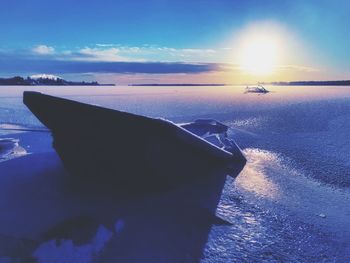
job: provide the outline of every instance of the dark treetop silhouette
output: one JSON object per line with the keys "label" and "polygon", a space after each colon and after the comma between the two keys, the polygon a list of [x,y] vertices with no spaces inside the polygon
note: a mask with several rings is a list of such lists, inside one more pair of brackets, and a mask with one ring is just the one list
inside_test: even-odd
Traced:
{"label": "dark treetop silhouette", "polygon": [[43,86],[93,86],[110,85],[114,85],[112,84],[99,84],[99,83],[95,81],[91,82],[79,81],[68,81],[61,78],[50,78],[46,77],[34,78],[29,77],[25,78],[18,76],[14,76],[16,77],[8,78],[0,78],[0,85],[11,86]]}

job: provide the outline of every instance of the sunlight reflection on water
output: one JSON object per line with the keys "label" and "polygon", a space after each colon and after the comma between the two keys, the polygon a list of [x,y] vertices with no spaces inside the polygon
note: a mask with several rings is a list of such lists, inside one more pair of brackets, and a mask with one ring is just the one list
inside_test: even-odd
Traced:
{"label": "sunlight reflection on water", "polygon": [[280,195],[278,186],[274,182],[268,178],[268,174],[265,169],[266,169],[265,163],[268,162],[273,166],[280,166],[279,160],[277,155],[271,152],[261,150],[257,149],[245,149],[244,153],[247,159],[247,163],[243,170],[240,174],[236,179],[234,184],[238,188],[243,189],[247,191],[252,192],[261,197],[264,197],[272,199],[277,199]]}

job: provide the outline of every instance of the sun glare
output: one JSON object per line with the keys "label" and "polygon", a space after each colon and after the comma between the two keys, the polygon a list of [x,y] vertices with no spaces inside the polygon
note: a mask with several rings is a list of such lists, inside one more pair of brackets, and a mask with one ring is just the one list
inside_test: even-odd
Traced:
{"label": "sun glare", "polygon": [[240,55],[240,66],[245,72],[256,75],[268,75],[273,73],[276,68],[278,60],[279,50],[278,43],[273,38],[269,39],[268,37],[256,37],[252,36],[242,48]]}
{"label": "sun glare", "polygon": [[269,23],[261,23],[257,24],[251,25],[243,29],[240,33],[236,35],[234,42],[235,42],[234,46],[235,54],[234,58],[241,70],[246,73],[257,76],[264,76],[271,75],[277,71],[278,67],[284,59],[282,57],[285,44],[285,34],[281,27],[275,24]]}

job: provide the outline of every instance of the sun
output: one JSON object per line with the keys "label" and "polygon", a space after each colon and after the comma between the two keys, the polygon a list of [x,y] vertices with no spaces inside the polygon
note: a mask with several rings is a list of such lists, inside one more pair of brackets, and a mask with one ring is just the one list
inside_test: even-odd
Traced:
{"label": "sun", "polygon": [[249,73],[253,75],[269,75],[273,73],[276,69],[278,61],[279,53],[280,47],[279,49],[278,42],[273,37],[265,36],[250,36],[245,42],[242,46],[240,50],[239,59],[240,68],[245,72]]}
{"label": "sun", "polygon": [[290,44],[295,42],[295,37],[291,37],[292,35],[289,30],[288,30],[282,25],[273,21],[259,21],[245,26],[234,34],[232,41],[233,49],[233,56],[234,62],[243,73],[253,76],[270,76],[279,72],[280,67],[292,53],[289,49]]}

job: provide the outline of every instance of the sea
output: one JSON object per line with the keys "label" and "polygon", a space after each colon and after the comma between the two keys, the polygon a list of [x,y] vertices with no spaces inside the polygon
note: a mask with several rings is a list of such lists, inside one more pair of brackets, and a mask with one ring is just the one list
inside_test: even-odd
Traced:
{"label": "sea", "polygon": [[[82,102],[151,117],[164,118],[176,123],[185,123],[200,119],[214,119],[229,126],[228,136],[236,142],[246,157],[248,163],[236,178],[227,177],[216,210],[216,215],[229,223],[211,225],[204,243],[200,247],[200,257],[191,257],[191,249],[181,262],[350,262],[350,87],[336,86],[265,86],[271,92],[264,94],[245,92],[245,86],[178,86],[174,87],[100,86],[96,87],[84,86],[73,87],[67,86],[37,86],[33,87],[1,86],[0,91],[0,164],[0,182],[8,183],[10,175],[30,170],[31,166],[23,168],[12,164],[14,171],[6,172],[5,166],[35,152],[36,139],[24,145],[16,134],[33,133],[38,138],[45,135],[45,128],[22,102],[23,91],[31,90]],[[5,213],[19,202],[11,204],[11,198],[18,193],[8,195],[2,193],[0,205],[0,262],[17,262],[31,256],[42,262],[54,262],[69,262],[62,258],[75,258],[76,262],[116,262],[107,239],[103,243],[104,249],[96,250],[71,243],[52,244],[50,240],[26,243],[22,241],[32,236],[25,231],[6,231],[11,223]],[[162,252],[162,258],[144,258],[141,262],[173,262],[166,258],[167,254]],[[54,152],[49,142],[40,148],[40,152]],[[123,223],[119,220],[114,229],[122,229]],[[104,237],[108,236],[108,225],[103,225],[106,229]],[[101,138],[107,145],[109,138]],[[74,253],[88,256],[79,258]],[[177,241],[172,245],[176,251]],[[32,204],[29,199],[26,209]],[[11,240],[12,246],[5,240]]]}

